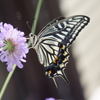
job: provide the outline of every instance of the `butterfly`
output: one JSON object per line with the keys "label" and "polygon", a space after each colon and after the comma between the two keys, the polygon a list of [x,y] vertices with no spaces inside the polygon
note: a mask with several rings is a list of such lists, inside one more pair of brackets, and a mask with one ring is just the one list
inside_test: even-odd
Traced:
{"label": "butterfly", "polygon": [[69,59],[69,54],[68,49],[76,38],[80,31],[89,23],[90,19],[90,18],[84,15],[77,15],[66,18],[64,17],[59,17],[53,20],[49,23],[40,31],[38,35],[36,35],[32,33],[30,35],[30,40],[32,44],[32,48],[35,49],[36,52],[38,56],[39,61],[43,66],[44,64],[44,70],[46,75],[50,78],[55,79],[55,77],[59,77],[60,75],[69,85],[69,82],[64,72],[65,67],[66,69],[66,64],[68,63]]}

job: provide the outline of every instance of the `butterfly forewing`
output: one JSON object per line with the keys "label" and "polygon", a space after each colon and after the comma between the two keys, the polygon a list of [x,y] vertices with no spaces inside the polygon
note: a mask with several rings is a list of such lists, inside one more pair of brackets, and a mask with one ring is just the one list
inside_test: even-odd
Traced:
{"label": "butterfly forewing", "polygon": [[53,77],[61,75],[59,76],[63,77],[68,83],[68,81],[65,75],[63,70],[65,69],[66,65],[68,62],[69,55],[68,50],[69,47],[76,38],[76,37],[81,30],[89,23],[89,17],[81,15],[78,15],[74,16],[68,18],[60,17],[56,19],[55,19],[45,26],[40,32],[37,37],[38,42],[37,42],[38,44],[36,48],[35,49],[38,55],[39,60],[41,64],[43,64],[45,69],[45,73],[50,77],[55,78]]}
{"label": "butterfly forewing", "polygon": [[39,36],[43,34],[44,33],[46,33],[43,31],[49,30],[45,28],[47,28],[51,26],[52,26],[52,24],[59,22],[61,20],[65,19],[65,17],[59,17],[55,19],[54,19],[50,22],[39,32]]}
{"label": "butterfly forewing", "polygon": [[64,44],[68,47],[70,46],[75,39],[79,32],[87,25],[89,21],[89,17],[80,15],[76,15],[78,16],[74,16],[67,18],[64,19],[64,16],[62,19],[62,17],[57,19],[57,21],[54,20],[54,24],[52,21],[51,23],[47,25],[43,31],[42,30],[40,34],[39,32],[39,37],[46,37],[55,38],[55,40],[59,41],[57,42],[62,42]]}

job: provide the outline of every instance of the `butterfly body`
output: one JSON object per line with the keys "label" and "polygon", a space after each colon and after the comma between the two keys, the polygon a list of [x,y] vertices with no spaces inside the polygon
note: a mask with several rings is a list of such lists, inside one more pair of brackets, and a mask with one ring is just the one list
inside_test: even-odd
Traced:
{"label": "butterfly body", "polygon": [[52,78],[60,76],[68,83],[68,80],[64,72],[65,67],[66,69],[66,65],[68,62],[69,58],[69,54],[68,49],[71,45],[72,43],[76,38],[79,33],[89,22],[89,17],[82,15],[75,15],[77,16],[67,17],[69,18],[60,17],[56,19],[55,19],[49,23],[42,29],[38,35],[33,34],[33,36],[30,36],[30,40],[32,44],[32,48],[34,48],[36,50],[40,63],[44,65],[45,74]]}

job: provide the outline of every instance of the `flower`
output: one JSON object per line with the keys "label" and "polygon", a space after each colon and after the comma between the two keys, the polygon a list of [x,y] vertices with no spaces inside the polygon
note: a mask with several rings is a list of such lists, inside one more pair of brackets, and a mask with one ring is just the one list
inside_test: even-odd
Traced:
{"label": "flower", "polygon": [[46,100],[55,100],[55,99],[51,97],[52,98],[46,98]]}
{"label": "flower", "polygon": [[23,68],[23,64],[20,62],[25,62],[27,61],[23,58],[26,58],[26,54],[27,54],[29,50],[28,49],[28,44],[26,42],[26,38],[24,36],[24,32],[22,32],[13,27],[11,24],[4,23],[4,25],[1,21],[0,23],[0,59],[2,62],[6,62],[7,66],[7,70],[10,71],[14,70],[13,69],[13,65],[16,64],[19,68]]}

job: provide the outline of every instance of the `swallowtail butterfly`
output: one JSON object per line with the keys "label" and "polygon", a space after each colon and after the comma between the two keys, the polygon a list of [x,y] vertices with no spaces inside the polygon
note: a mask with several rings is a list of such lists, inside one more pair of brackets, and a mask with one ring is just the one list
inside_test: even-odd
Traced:
{"label": "swallowtail butterfly", "polygon": [[32,48],[37,52],[38,58],[40,62],[40,63],[44,65],[44,69],[46,76],[47,74],[49,78],[51,78],[55,79],[55,77],[61,76],[68,84],[69,82],[64,72],[65,67],[66,69],[66,65],[68,62],[69,58],[69,54],[68,49],[71,45],[72,43],[76,38],[79,33],[89,22],[89,17],[82,15],[75,15],[77,16],[67,17],[69,18],[61,17],[57,18],[53,20],[49,23],[40,31],[38,35],[36,35],[32,33],[30,35],[30,40],[32,44]]}

